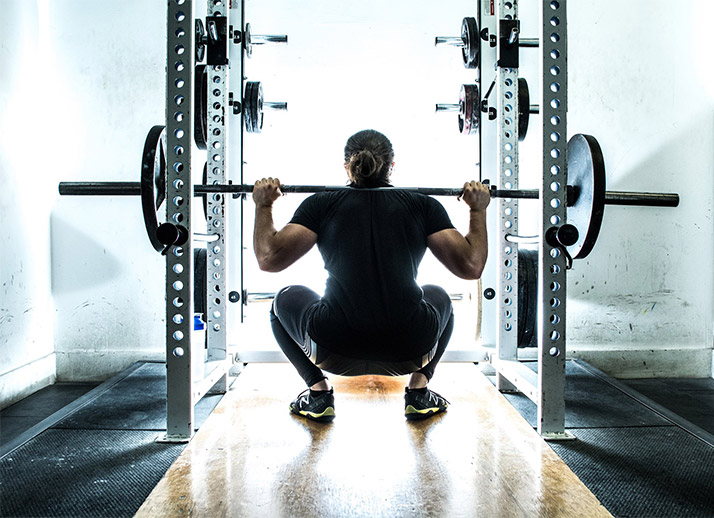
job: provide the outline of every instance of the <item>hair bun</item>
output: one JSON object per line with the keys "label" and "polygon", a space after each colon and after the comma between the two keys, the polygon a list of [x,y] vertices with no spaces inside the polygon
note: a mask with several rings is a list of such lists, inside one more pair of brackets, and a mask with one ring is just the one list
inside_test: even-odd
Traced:
{"label": "hair bun", "polygon": [[384,135],[374,130],[363,130],[350,137],[345,147],[345,162],[350,179],[359,187],[369,187],[382,185],[387,182],[390,174],[390,165],[393,161],[394,153],[390,142]]}

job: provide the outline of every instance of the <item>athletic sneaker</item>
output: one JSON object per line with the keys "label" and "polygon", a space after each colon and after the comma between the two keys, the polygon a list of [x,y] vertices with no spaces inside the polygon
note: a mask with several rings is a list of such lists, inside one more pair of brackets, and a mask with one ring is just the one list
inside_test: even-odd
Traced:
{"label": "athletic sneaker", "polygon": [[290,405],[290,411],[295,414],[299,415],[318,422],[327,422],[331,421],[335,418],[334,401],[334,393],[333,389],[319,393],[319,395],[313,396],[308,388],[297,397]]}
{"label": "athletic sneaker", "polygon": [[427,388],[422,393],[418,390],[411,390],[405,387],[405,415],[408,420],[418,420],[425,419],[429,417],[443,412],[447,410],[449,403],[445,398]]}

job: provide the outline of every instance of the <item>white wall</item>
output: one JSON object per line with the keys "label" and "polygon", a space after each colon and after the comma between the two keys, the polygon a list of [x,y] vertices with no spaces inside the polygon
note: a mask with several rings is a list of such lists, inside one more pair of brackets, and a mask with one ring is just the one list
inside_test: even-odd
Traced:
{"label": "white wall", "polygon": [[[50,109],[45,119],[63,128],[54,136],[68,156],[54,168],[48,182],[102,180],[138,181],[144,138],[154,124],[165,124],[165,3],[144,1],[100,2],[85,0],[47,1],[53,67],[46,71],[45,80],[62,91],[62,109]],[[104,379],[139,359],[164,357],[164,260],[153,250],[145,235],[139,198],[73,198],[56,196],[52,216],[53,293],[57,310],[55,341],[58,379]]]}
{"label": "white wall", "polygon": [[57,192],[58,181],[105,180],[138,181],[143,141],[151,125],[164,123],[165,7],[162,2],[129,1],[114,3],[85,0],[0,0],[3,81],[0,85],[3,141],[0,148],[2,183],[1,246],[3,295],[0,317],[0,370],[2,386],[0,401],[4,405],[42,384],[57,380],[102,380],[140,358],[161,358],[164,349],[163,298],[163,262],[146,241],[138,198],[60,198]]}
{"label": "white wall", "polygon": [[603,148],[609,189],[678,192],[682,200],[678,209],[606,207],[602,234],[591,255],[583,262],[578,262],[569,278],[568,335],[572,350],[618,376],[710,375],[711,369],[714,282],[712,203],[714,198],[714,76],[710,55],[711,43],[706,22],[714,13],[712,2],[691,0],[680,3],[608,0],[597,2],[571,2],[569,12],[569,133],[595,134]]}
{"label": "white wall", "polygon": [[[711,371],[713,316],[712,226],[714,108],[711,65],[706,57],[706,29],[698,26],[713,9],[706,2],[690,0],[679,6],[660,0],[582,2],[571,0],[569,7],[569,134],[590,133],[599,140],[605,156],[609,190],[680,192],[682,203],[678,209],[607,207],[600,240],[587,260],[577,262],[569,277],[568,334],[570,351],[617,376],[707,376]],[[454,116],[432,114],[434,102],[454,102],[460,83],[473,81],[473,73],[462,68],[458,51],[432,48],[433,36],[457,34],[461,17],[470,13],[474,2],[454,4],[361,2],[352,6],[327,2],[297,7],[288,1],[248,2],[246,11],[255,31],[289,32],[289,47],[258,48],[246,67],[248,79],[263,81],[267,100],[288,100],[289,114],[266,113],[266,132],[247,138],[247,177],[278,176],[286,183],[340,183],[343,141],[354,131],[368,126],[383,130],[394,141],[396,153],[395,184],[454,186],[475,175],[476,141],[456,134]],[[528,137],[521,145],[521,187],[532,187],[539,183],[539,119],[533,116]],[[321,266],[317,254],[279,275],[250,272],[254,285],[275,288],[308,277]],[[475,291],[474,285],[455,280],[427,258],[419,280],[443,283],[453,292]],[[523,49],[520,73],[529,83],[533,103],[539,96],[537,52]],[[538,36],[536,3],[520,2],[523,37]],[[521,204],[521,234],[537,232],[537,208],[527,202]],[[299,200],[280,201],[279,221],[286,222]],[[464,226],[456,200],[442,200],[457,225]],[[495,285],[494,253],[483,285]],[[494,179],[498,174],[486,168],[483,176]],[[317,288],[324,282],[323,274],[313,278]]]}
{"label": "white wall", "polygon": [[42,140],[48,134],[33,123],[41,118],[41,104],[36,101],[40,92],[38,67],[44,63],[43,55],[48,43],[42,31],[42,20],[34,2],[10,2],[3,0],[0,4],[0,69],[3,78],[0,82],[0,134],[3,140],[0,149],[0,297],[0,407],[4,407],[46,384],[53,382],[55,377],[55,363],[53,341],[54,308],[50,290],[50,215],[54,187],[42,181],[42,173],[50,164],[48,154],[58,149]]}
{"label": "white wall", "polygon": [[[60,180],[137,180],[145,132],[164,119],[165,3],[134,0],[114,3],[85,0],[0,0],[3,81],[0,87],[3,139],[0,145],[2,306],[0,316],[0,402],[53,378],[55,352],[58,379],[102,379],[140,358],[162,358],[164,349],[163,262],[146,241],[137,198],[59,198],[55,187]],[[712,226],[714,113],[706,28],[699,27],[713,10],[705,1],[672,2],[637,0],[624,5],[614,0],[587,3],[571,0],[569,11],[569,131],[595,134],[604,149],[610,189],[677,191],[683,199],[679,209],[607,208],[602,236],[588,260],[577,263],[569,278],[569,349],[616,375],[703,375],[710,374],[713,318]],[[461,17],[471,14],[474,2],[380,2],[296,4],[290,0],[247,1],[246,13],[255,33],[288,33],[288,47],[257,47],[245,70],[249,80],[262,80],[266,100],[289,101],[289,113],[266,113],[264,133],[246,136],[246,180],[272,174],[287,183],[342,183],[342,148],[348,135],[369,125],[386,132],[398,152],[394,183],[402,185],[456,185],[476,176],[476,140],[457,135],[455,115],[433,115],[435,102],[456,102],[459,84],[472,82],[475,74],[462,68],[458,50],[433,48],[435,35],[458,35]],[[268,291],[320,269],[318,257],[277,277],[248,271],[251,291]],[[452,290],[475,291],[474,285],[462,286],[435,268],[427,268],[421,282],[441,282]],[[535,131],[522,146],[522,179],[528,183],[528,163],[537,163]],[[532,60],[524,55],[522,72],[536,96],[538,87]],[[535,26],[524,2],[520,3],[525,37],[532,35]],[[443,200],[457,225],[464,228],[457,201]],[[283,199],[283,223],[298,201]]]}

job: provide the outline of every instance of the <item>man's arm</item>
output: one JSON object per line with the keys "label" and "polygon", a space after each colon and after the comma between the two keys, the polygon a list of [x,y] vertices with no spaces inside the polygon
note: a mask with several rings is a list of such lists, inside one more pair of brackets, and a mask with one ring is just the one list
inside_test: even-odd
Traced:
{"label": "man's arm", "polygon": [[487,259],[488,251],[488,246],[486,222],[486,209],[490,201],[490,195],[488,189],[479,182],[468,182],[464,186],[463,200],[470,206],[469,230],[465,236],[454,229],[446,229],[432,234],[427,237],[427,245],[437,259],[441,262],[453,273],[461,278],[470,280],[480,278]]}
{"label": "man's arm", "polygon": [[271,272],[279,272],[291,265],[311,249],[317,241],[317,234],[302,225],[294,224],[289,224],[279,231],[275,229],[272,212],[273,202],[282,195],[279,189],[280,183],[277,179],[268,178],[256,182],[254,187],[253,198],[256,205],[254,233],[253,241],[255,254],[261,270]]}

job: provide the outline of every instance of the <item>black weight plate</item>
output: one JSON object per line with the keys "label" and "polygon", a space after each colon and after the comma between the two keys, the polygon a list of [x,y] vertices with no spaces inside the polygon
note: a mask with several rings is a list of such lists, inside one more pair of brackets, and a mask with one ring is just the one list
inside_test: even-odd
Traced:
{"label": "black weight plate", "polygon": [[207,133],[208,111],[208,71],[206,65],[198,65],[195,67],[194,88],[194,139],[196,144],[199,149],[203,150],[207,149],[207,141],[208,137]]}
{"label": "black weight plate", "polygon": [[538,299],[538,250],[524,249],[518,249],[518,347],[536,347],[538,338],[536,331],[537,327]]}
{"label": "black weight plate", "polygon": [[243,40],[245,52],[248,58],[252,57],[252,49],[251,32],[251,28],[250,23],[247,23],[245,27]]}
{"label": "black weight plate", "polygon": [[[207,222],[207,208],[208,204],[207,199],[208,194],[206,193],[201,194],[201,195],[203,206],[204,216]],[[204,165],[202,177],[202,182],[205,186],[207,183],[207,162],[205,162]]]}
{"label": "black weight plate", "polygon": [[252,133],[253,131],[253,114],[250,105],[255,82],[246,82],[245,89],[243,99],[243,105],[244,127],[247,132]]}
{"label": "black weight plate", "polygon": [[157,213],[165,198],[165,181],[166,169],[165,146],[165,127],[158,125],[151,128],[146,138],[142,156],[141,178],[140,182],[141,188],[141,203],[146,231],[152,245],[157,251],[161,251],[165,248],[159,241],[156,235],[159,226]]}
{"label": "black weight plate", "polygon": [[471,17],[465,17],[462,21],[461,37],[464,43],[464,47],[462,49],[462,56],[465,68],[474,69],[478,68],[479,64],[478,60],[479,56],[479,35],[478,24],[475,18]]}
{"label": "black weight plate", "polygon": [[194,313],[199,313],[205,315],[207,306],[207,248],[194,248]]}
{"label": "black weight plate", "polygon": [[462,85],[459,97],[460,110],[458,119],[459,129],[460,133],[466,135],[474,134],[478,132],[480,123],[480,99],[478,85]]}
{"label": "black weight plate", "polygon": [[518,78],[518,100],[519,106],[518,110],[519,112],[518,135],[519,141],[523,141],[526,136],[528,128],[530,112],[530,98],[528,84],[525,78]]}
{"label": "black weight plate", "polygon": [[258,82],[254,92],[255,100],[255,104],[256,110],[254,113],[254,124],[255,132],[258,133],[262,130],[263,124],[264,113],[263,108],[263,96],[262,83]]}
{"label": "black weight plate", "polygon": [[195,30],[194,34],[195,48],[195,58],[196,62],[201,62],[205,56],[206,48],[205,39],[206,33],[204,25],[201,19],[195,19]]}
{"label": "black weight plate", "polygon": [[600,147],[597,141],[592,135],[576,134],[568,141],[567,170],[567,184],[573,188],[575,200],[572,205],[567,207],[567,223],[574,225],[579,233],[578,241],[573,245],[566,248],[573,259],[581,259],[586,257],[592,250],[598,237],[604,215],[606,184],[606,176],[603,155]]}

